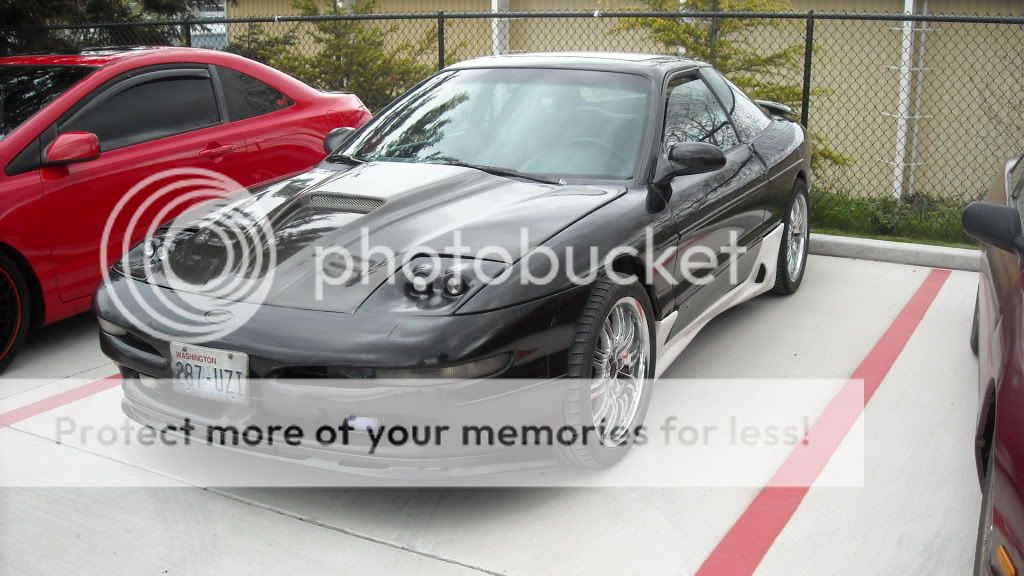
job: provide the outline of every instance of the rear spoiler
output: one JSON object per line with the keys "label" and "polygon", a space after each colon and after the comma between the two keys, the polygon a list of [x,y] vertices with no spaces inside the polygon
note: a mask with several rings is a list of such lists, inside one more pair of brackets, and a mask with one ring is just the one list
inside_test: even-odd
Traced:
{"label": "rear spoiler", "polygon": [[790,119],[795,119],[797,115],[796,111],[786,105],[776,102],[764,100],[755,100],[755,102],[769,113],[789,118]]}

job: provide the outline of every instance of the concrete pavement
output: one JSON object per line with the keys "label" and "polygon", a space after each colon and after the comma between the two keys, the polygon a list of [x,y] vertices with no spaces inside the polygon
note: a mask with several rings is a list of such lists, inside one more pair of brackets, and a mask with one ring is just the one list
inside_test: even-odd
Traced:
{"label": "concrete pavement", "polygon": [[[694,574],[758,494],[758,488],[704,488],[365,489],[201,488],[162,478],[163,488],[0,488],[0,574],[102,573],[107,574],[332,574],[374,570],[389,574],[480,573],[517,574]],[[852,488],[812,487],[757,567],[759,574],[967,574],[971,564],[979,498],[972,457],[976,364],[967,344],[977,276],[969,272],[952,272],[855,425],[860,428],[838,447],[833,463],[860,438],[864,444],[864,487]],[[665,378],[849,378],[929,274],[929,268],[812,256],[802,290],[791,298],[760,297],[714,320],[667,371]],[[115,387],[0,429],[0,476],[22,480],[46,477],[59,487],[90,475],[122,477],[126,486],[149,484],[153,474],[121,452],[100,452],[52,442],[45,433],[61,410],[110,419],[119,414],[120,390]],[[35,339],[0,381],[0,415],[70,389],[68,377],[101,378],[115,371],[98,351],[93,320],[82,317],[50,327]],[[661,387],[652,401],[662,406],[715,401],[714,395],[694,397],[683,390]],[[4,386],[15,377],[37,377],[34,385]]]}

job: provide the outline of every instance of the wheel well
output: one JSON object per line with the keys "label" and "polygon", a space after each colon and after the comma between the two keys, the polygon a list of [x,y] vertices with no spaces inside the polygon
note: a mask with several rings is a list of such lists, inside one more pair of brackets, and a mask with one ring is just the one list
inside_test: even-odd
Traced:
{"label": "wheel well", "polygon": [[660,319],[661,315],[661,311],[655,298],[652,281],[647,276],[647,270],[639,256],[630,254],[623,254],[616,258],[612,264],[612,270],[617,273],[637,277],[647,293],[656,319]]}
{"label": "wheel well", "polygon": [[0,243],[0,252],[9,257],[16,265],[24,278],[30,292],[29,296],[30,316],[32,320],[31,324],[31,328],[37,328],[43,325],[45,318],[45,306],[40,283],[27,259],[19,252],[12,247],[4,243]]}
{"label": "wheel well", "polygon": [[808,206],[807,206],[809,213],[813,215],[813,210],[811,210],[810,199],[811,201],[811,192],[808,180],[807,175],[803,169],[802,169],[797,172],[794,182],[794,186],[798,181],[803,182],[805,190],[808,196]]}

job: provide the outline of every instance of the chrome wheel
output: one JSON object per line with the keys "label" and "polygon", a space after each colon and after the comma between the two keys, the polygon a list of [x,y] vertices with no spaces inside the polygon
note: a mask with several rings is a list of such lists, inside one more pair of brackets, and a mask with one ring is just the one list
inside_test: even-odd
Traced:
{"label": "chrome wheel", "polygon": [[807,200],[805,194],[796,194],[790,213],[786,240],[787,260],[787,273],[790,280],[795,281],[799,279],[802,272],[806,255],[806,244],[808,240],[808,232],[809,224],[808,219]]}
{"label": "chrome wheel", "polygon": [[651,351],[649,330],[643,307],[638,300],[629,295],[617,301],[604,320],[593,354],[593,380],[591,384],[591,407],[595,426],[602,444],[611,447],[619,446],[628,436],[642,399],[647,377]]}

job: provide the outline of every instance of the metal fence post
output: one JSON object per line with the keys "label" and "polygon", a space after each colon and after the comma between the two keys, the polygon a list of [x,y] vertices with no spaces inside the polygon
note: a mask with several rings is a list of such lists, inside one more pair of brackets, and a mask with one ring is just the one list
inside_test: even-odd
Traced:
{"label": "metal fence post", "polygon": [[808,125],[810,97],[811,93],[811,74],[813,53],[814,29],[815,23],[814,10],[808,11],[806,22],[805,45],[802,93],[801,112],[801,123],[806,129]]}
{"label": "metal fence post", "polygon": [[191,23],[190,25],[191,17],[190,13],[183,16],[183,32],[184,44],[187,48],[192,46],[192,40]]}
{"label": "metal fence post", "polygon": [[438,46],[438,70],[445,68],[445,20],[444,11],[439,11],[438,14],[437,26]]}

